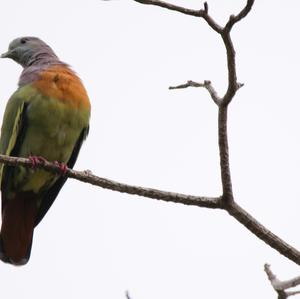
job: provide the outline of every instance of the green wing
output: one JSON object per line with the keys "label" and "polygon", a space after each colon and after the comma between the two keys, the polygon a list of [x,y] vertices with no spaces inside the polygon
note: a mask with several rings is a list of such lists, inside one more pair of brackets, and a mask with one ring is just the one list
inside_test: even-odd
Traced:
{"label": "green wing", "polygon": [[16,144],[19,135],[21,130],[24,125],[24,120],[23,118],[26,105],[36,94],[36,91],[29,86],[25,86],[20,88],[12,95],[7,104],[4,115],[3,120],[1,131],[0,146],[0,153],[3,154],[10,155],[12,151]]}
{"label": "green wing", "polygon": [[2,127],[1,131],[0,146],[0,153],[6,155],[10,155],[11,152],[15,145],[17,140],[18,134],[22,126],[22,122],[25,103],[20,97],[13,95],[10,99],[6,107],[4,115]]}
{"label": "green wing", "polygon": [[[20,90],[19,90],[15,93],[14,93],[8,102],[5,110],[1,132],[0,145],[0,153],[5,155],[9,155],[13,156],[19,148],[21,144],[22,137],[23,137],[26,125],[26,112],[25,114],[27,104],[26,103],[21,95]],[[1,163],[0,174],[1,190],[5,189],[7,185],[7,180],[9,176],[9,173],[12,168]]]}

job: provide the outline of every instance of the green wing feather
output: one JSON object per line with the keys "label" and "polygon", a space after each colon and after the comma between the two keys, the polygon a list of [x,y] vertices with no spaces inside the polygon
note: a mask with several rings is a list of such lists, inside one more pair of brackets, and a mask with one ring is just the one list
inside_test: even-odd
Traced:
{"label": "green wing feather", "polygon": [[[25,113],[27,104],[24,100],[24,96],[28,94],[27,90],[28,89],[24,88],[24,92],[20,89],[18,90],[12,95],[7,104],[3,119],[3,122],[1,130],[0,147],[0,152],[1,154],[13,156],[16,155],[21,145],[21,141],[24,134],[26,123],[26,117]],[[1,164],[0,169],[0,180],[1,190],[5,192],[9,187],[9,179],[13,170],[13,167]],[[6,198],[2,195],[2,210],[5,203]],[[31,97],[26,97],[27,101],[29,101]]]}
{"label": "green wing feather", "polygon": [[[12,96],[7,104],[4,116],[3,121],[1,132],[0,145],[0,153],[4,155],[10,155],[14,147],[15,147],[19,132],[22,126],[22,118],[25,105],[23,99],[19,97],[17,93]],[[2,177],[4,165],[1,163],[0,177],[0,181],[2,181]]]}

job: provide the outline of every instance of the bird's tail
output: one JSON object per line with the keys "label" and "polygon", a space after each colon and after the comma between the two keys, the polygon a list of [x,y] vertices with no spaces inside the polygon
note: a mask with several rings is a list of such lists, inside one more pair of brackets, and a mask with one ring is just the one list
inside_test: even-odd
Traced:
{"label": "bird's tail", "polygon": [[2,210],[2,224],[0,236],[0,259],[4,262],[10,263],[16,265],[23,265],[27,263],[30,257],[35,219],[37,211],[37,203],[36,199],[25,192],[19,193],[13,198],[3,201],[4,204]]}

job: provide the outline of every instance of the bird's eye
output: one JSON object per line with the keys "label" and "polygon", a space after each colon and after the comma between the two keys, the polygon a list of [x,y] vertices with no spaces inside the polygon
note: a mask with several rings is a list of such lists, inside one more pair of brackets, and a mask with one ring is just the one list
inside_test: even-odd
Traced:
{"label": "bird's eye", "polygon": [[28,40],[24,38],[22,39],[21,39],[20,43],[23,44],[25,44],[27,41]]}

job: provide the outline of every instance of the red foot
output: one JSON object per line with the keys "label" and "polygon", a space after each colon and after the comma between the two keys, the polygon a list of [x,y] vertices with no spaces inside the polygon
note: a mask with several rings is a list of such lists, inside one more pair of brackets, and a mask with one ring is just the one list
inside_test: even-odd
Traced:
{"label": "red foot", "polygon": [[28,157],[32,164],[32,168],[34,169],[38,166],[37,165],[41,163],[42,164],[46,162],[47,162],[47,160],[41,156],[31,156],[31,155]]}
{"label": "red foot", "polygon": [[61,175],[65,175],[67,173],[68,167],[65,163],[60,163],[62,162],[55,161],[54,164],[56,164],[60,169]]}

